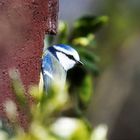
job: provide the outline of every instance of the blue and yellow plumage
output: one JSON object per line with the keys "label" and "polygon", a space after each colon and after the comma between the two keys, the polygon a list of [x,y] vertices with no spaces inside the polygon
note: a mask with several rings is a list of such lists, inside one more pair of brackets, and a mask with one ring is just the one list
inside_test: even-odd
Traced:
{"label": "blue and yellow plumage", "polygon": [[44,86],[46,91],[48,91],[50,87],[51,87],[56,80],[61,82],[61,86],[64,87],[67,73],[67,71],[75,66],[76,64],[81,63],[79,55],[75,49],[68,45],[60,44],[56,45],[54,45],[45,50],[43,55],[42,62],[42,71]]}

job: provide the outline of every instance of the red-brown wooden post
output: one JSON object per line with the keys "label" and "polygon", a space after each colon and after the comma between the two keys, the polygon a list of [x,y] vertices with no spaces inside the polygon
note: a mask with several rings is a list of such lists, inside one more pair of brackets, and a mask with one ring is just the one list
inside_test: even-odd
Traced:
{"label": "red-brown wooden post", "polygon": [[[17,68],[21,75],[21,79],[24,85],[27,91],[30,85],[38,84],[39,80],[40,69],[41,63],[41,58],[43,46],[43,41],[45,33],[55,34],[56,32],[57,15],[58,9],[58,0],[0,0],[0,116],[4,116],[4,112],[3,103],[8,99],[15,99],[11,89],[8,72],[12,68]],[[20,120],[24,121],[24,117]]]}

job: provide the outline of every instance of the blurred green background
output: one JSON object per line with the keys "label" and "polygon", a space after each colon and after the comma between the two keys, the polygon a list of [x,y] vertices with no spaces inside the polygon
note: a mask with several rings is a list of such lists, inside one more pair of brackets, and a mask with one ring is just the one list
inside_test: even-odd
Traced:
{"label": "blurred green background", "polygon": [[94,93],[88,112],[88,117],[92,123],[94,127],[102,124],[106,124],[108,128],[108,136],[107,136],[109,140],[136,140],[140,139],[140,112],[139,108],[140,102],[140,64],[140,55],[139,57],[140,49],[140,32],[139,28],[140,26],[140,0],[105,0],[82,0],[70,1],[66,0],[64,1],[60,1],[60,19],[65,21],[69,23],[70,28],[75,19],[84,15],[103,16],[103,15],[108,16],[109,21],[105,26],[95,33],[96,43],[96,47],[93,51],[99,58],[101,60],[96,63],[100,72],[98,76],[94,78]]}
{"label": "blurred green background", "polygon": [[46,140],[46,138],[49,140],[140,140],[140,90],[140,35],[139,31],[140,11],[140,0],[105,0],[78,0],[74,1],[64,0],[60,0],[60,8],[58,33],[56,37],[50,36],[46,36],[46,43],[49,45],[57,43],[64,43],[73,46],[79,53],[84,66],[82,67],[76,67],[68,72],[68,84],[63,91],[58,83],[55,85],[47,96],[42,92],[38,91],[38,87],[32,87],[30,92],[36,103],[30,107],[24,94],[24,90],[19,75],[12,74],[11,78],[13,87],[18,101],[22,108],[25,108],[27,115],[30,119],[30,122],[28,130],[24,132],[23,129],[18,126],[18,122],[16,116],[16,105],[11,101],[5,103],[6,112],[9,119],[12,123],[11,127],[3,125],[3,120],[0,124],[0,139],[5,140]]}
{"label": "blurred green background", "polygon": [[84,15],[95,15],[93,16],[105,15],[109,17],[109,21],[108,26],[107,26],[98,32],[96,33],[96,37],[98,40],[98,52],[103,59],[102,58],[101,64],[100,64],[103,69],[107,66],[111,64],[113,59],[116,55],[115,55],[122,46],[122,44],[125,40],[126,39],[133,36],[134,35],[139,32],[140,11],[139,8],[140,4],[140,0],[122,0],[124,1],[119,0],[115,1],[111,0],[102,1],[104,0],[85,0],[87,1],[82,0],[78,0],[69,2],[70,1],[66,0],[64,1],[60,1],[60,19],[65,21],[69,23],[70,27],[74,20]]}

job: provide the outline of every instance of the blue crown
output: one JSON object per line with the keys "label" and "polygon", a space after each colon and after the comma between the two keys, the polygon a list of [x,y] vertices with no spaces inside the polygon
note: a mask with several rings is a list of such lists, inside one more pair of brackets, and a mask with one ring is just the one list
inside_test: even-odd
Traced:
{"label": "blue crown", "polygon": [[55,45],[65,49],[69,51],[74,51],[74,50],[71,46],[62,44],[57,44],[59,45]]}
{"label": "blue crown", "polygon": [[[62,44],[59,44],[51,46],[47,49],[58,59],[57,54],[56,56],[56,52],[59,52],[57,51],[64,53],[66,53],[65,50],[68,52],[74,52],[75,51],[71,46]],[[56,49],[56,47],[63,48],[63,51],[58,49]]]}

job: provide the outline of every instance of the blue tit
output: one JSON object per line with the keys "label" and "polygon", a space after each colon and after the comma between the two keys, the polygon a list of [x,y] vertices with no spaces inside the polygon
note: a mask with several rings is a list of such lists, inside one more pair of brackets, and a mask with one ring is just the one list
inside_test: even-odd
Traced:
{"label": "blue tit", "polygon": [[55,45],[47,48],[44,52],[42,59],[42,73],[44,86],[46,93],[56,80],[59,82],[61,82],[61,86],[64,87],[65,85],[66,78],[67,74],[67,71],[72,68],[77,64],[82,64],[82,61],[81,63],[80,58],[78,53],[75,49],[68,45],[61,44]]}

